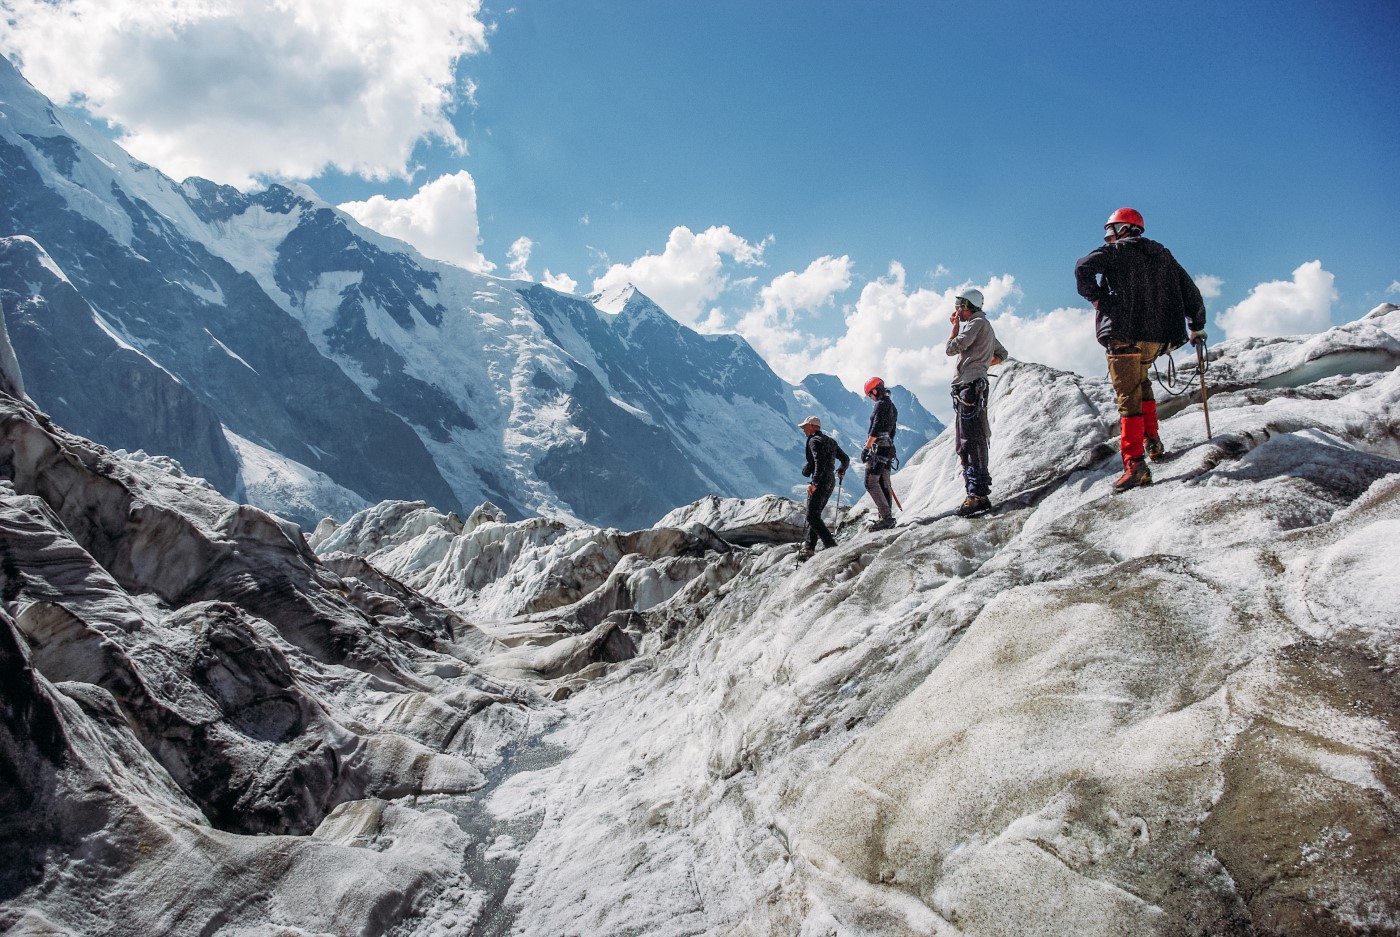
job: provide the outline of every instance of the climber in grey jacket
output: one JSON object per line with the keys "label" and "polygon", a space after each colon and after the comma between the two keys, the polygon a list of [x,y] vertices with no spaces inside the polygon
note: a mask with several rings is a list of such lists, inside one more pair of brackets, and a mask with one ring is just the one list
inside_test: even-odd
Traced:
{"label": "climber in grey jacket", "polygon": [[963,517],[990,510],[991,479],[989,461],[989,423],[987,412],[989,366],[999,364],[1009,353],[996,338],[993,328],[983,315],[984,296],[978,289],[968,289],[958,294],[950,320],[952,332],[945,348],[946,355],[958,357],[952,389],[955,407],[956,450],[961,460],[967,496],[957,511]]}

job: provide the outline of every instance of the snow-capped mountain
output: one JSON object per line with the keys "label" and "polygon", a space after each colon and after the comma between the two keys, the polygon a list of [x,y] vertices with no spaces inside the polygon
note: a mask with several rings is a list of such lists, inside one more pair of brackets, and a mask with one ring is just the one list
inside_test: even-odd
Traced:
{"label": "snow-capped mountain", "polygon": [[[407,246],[366,229],[307,190],[275,186],[250,194],[197,179],[177,183],[132,158],[85,123],[58,112],[5,61],[0,66],[0,288],[11,336],[33,398],[61,424],[113,446],[170,456],[221,491],[311,525],[324,513],[339,516],[384,498],[415,498],[458,513],[488,499],[516,518],[538,513],[627,527],[647,525],[669,510],[707,494],[741,497],[788,491],[799,478],[802,436],[794,425],[818,400],[779,379],[745,341],[733,335],[703,336],[679,324],[634,289],[597,305],[538,285],[486,276],[424,258]],[[819,402],[849,414],[865,405],[858,395],[826,386]],[[927,436],[938,424],[910,400],[911,425]]]}
{"label": "snow-capped mountain", "polygon": [[1400,518],[1400,308],[1387,307],[1316,337],[1225,343],[1210,350],[1212,439],[1195,393],[1164,405],[1162,435],[1174,458],[1154,465],[1155,484],[1115,496],[1115,405],[1106,381],[1011,362],[990,401],[995,513],[960,519],[951,438],[912,453],[897,479],[908,510],[893,531],[850,526],[836,546],[795,567],[799,504],[779,499],[703,499],[630,533],[536,517],[512,522],[490,504],[461,517],[418,502],[381,502],[311,537],[255,508],[230,502],[157,458],[132,460],[67,432],[34,409],[0,330],[0,932],[51,937],[361,935],[365,937],[854,935],[896,937],[1379,935],[1400,932],[1400,579],[1392,555]]}
{"label": "snow-capped mountain", "polygon": [[[843,443],[848,441],[858,449],[867,437],[871,407],[870,402],[846,390],[843,384],[834,375],[808,375],[799,386],[799,397],[810,402],[811,411],[822,416],[824,428],[836,435]],[[898,414],[898,430],[895,441],[901,459],[906,459],[940,434],[944,427],[937,417],[925,409],[913,393],[901,385],[890,385],[889,390]]]}

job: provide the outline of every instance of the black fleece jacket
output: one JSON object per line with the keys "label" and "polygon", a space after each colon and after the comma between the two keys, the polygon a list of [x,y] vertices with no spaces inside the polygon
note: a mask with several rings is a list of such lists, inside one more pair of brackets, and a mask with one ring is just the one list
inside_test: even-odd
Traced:
{"label": "black fleece jacket", "polygon": [[868,437],[877,437],[882,434],[888,434],[892,441],[897,429],[897,410],[887,391],[877,398],[870,420]]}
{"label": "black fleece jacket", "polygon": [[1094,305],[1096,333],[1099,342],[1106,347],[1140,340],[1165,343],[1174,349],[1187,341],[1186,322],[1193,329],[1204,329],[1206,320],[1206,310],[1199,290],[1189,275],[1164,245],[1139,235],[1106,243],[1078,261],[1075,270],[1078,293]]}
{"label": "black fleece jacket", "polygon": [[802,472],[804,477],[811,477],[812,481],[820,487],[826,485],[835,486],[834,461],[839,460],[841,464],[841,471],[845,473],[850,463],[850,457],[833,438],[818,430],[806,440],[806,463]]}

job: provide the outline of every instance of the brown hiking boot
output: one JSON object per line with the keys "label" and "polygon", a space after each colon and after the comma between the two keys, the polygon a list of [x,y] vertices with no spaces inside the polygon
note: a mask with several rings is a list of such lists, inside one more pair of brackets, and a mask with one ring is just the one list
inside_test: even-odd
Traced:
{"label": "brown hiking boot", "polygon": [[1166,453],[1165,448],[1159,437],[1152,435],[1147,435],[1144,440],[1145,455],[1153,462],[1157,462],[1162,460]]}
{"label": "brown hiking boot", "polygon": [[1124,473],[1114,482],[1114,493],[1121,493],[1133,488],[1147,486],[1152,484],[1152,477],[1145,458],[1140,457],[1125,460]]}
{"label": "brown hiking boot", "polygon": [[990,509],[992,505],[989,498],[984,496],[968,496],[962,503],[956,512],[960,516],[967,517],[982,513]]}
{"label": "brown hiking boot", "polygon": [[874,531],[879,531],[893,528],[896,524],[895,520],[893,516],[880,519],[870,525],[869,530]]}

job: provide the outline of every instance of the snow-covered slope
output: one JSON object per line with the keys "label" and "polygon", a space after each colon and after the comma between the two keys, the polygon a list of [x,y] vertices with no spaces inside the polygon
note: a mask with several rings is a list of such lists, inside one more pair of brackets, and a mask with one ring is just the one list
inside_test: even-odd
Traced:
{"label": "snow-covered slope", "polygon": [[[1194,378],[1196,363],[1181,351],[1179,380],[1187,392],[1174,397],[1158,389],[1163,441],[1177,458],[1152,468],[1157,482],[1192,478],[1222,449],[1239,455],[1273,436],[1314,427],[1340,445],[1400,459],[1394,435],[1385,428],[1392,415],[1383,408],[1377,426],[1374,400],[1363,389],[1400,367],[1400,321],[1394,305],[1384,304],[1361,319],[1317,335],[1293,338],[1233,340],[1211,348],[1207,365],[1208,401],[1214,438],[1207,447],[1205,417]],[[1033,503],[1046,493],[1048,484],[1059,485],[1065,470],[1085,469],[1083,486],[1122,468],[1105,457],[1117,450],[1118,421],[1112,391],[1105,381],[1013,361],[1001,367],[989,401],[994,502]],[[920,451],[892,479],[909,515],[935,515],[955,509],[966,495],[951,434]],[[868,496],[856,508],[857,513],[872,510]]]}
{"label": "snow-covered slope", "polygon": [[[1212,441],[1201,438],[1199,403],[1184,401],[1165,427],[1176,458],[1159,466],[1156,485],[1114,497],[1108,394],[1102,384],[1023,364],[1005,373],[993,403],[1001,436],[1040,414],[1040,446],[992,451],[1002,510],[974,521],[947,515],[940,440],[909,460],[909,512],[894,531],[849,530],[836,547],[795,568],[790,505],[708,499],[633,533],[538,519],[511,522],[491,504],[462,516],[412,502],[386,502],[316,532],[314,556],[288,526],[147,462],[128,461],[61,430],[13,395],[0,398],[0,745],[7,782],[0,786],[0,929],[22,934],[779,935],[1385,934],[1400,931],[1400,582],[1391,553],[1400,528],[1400,368],[1381,366],[1400,329],[1400,311],[1383,310],[1323,337],[1213,348]],[[725,543],[707,524],[751,535],[749,548]]]}
{"label": "snow-covered slope", "polygon": [[[1318,338],[1227,344],[1211,351],[1213,440],[1207,441],[1198,401],[1167,404],[1164,433],[1177,458],[1157,466],[1155,486],[1114,497],[1113,402],[1106,384],[1024,364],[1006,370],[992,402],[1000,514],[968,522],[947,512],[962,497],[947,440],[926,447],[904,471],[907,518],[894,532],[855,535],[794,572],[790,548],[757,549],[720,577],[601,620],[640,650],[589,686],[576,670],[547,671],[574,693],[567,718],[546,740],[569,753],[558,764],[514,775],[487,802],[499,822],[540,825],[521,855],[508,903],[518,933],[773,934],[1393,933],[1400,925],[1397,880],[1400,589],[1388,545],[1400,529],[1400,357],[1393,353],[1400,315],[1387,308]],[[551,593],[562,556],[592,556],[597,533],[556,531],[557,551],[512,550],[492,581],[449,595],[416,524],[392,525],[372,540],[341,540],[471,614],[511,616],[493,626],[531,645],[589,605],[586,597],[543,617],[490,599],[507,580],[517,601]],[[738,528],[773,509],[707,500],[665,522]],[[583,585],[602,584],[607,561]]]}
{"label": "snow-covered slope", "polygon": [[[226,494],[243,496],[311,527],[325,512],[344,519],[351,503],[410,497],[453,512],[490,499],[516,518],[535,514],[637,527],[710,492],[744,498],[789,488],[803,439],[794,425],[810,407],[806,394],[780,380],[740,337],[697,335],[631,289],[613,312],[538,285],[484,276],[424,258],[404,244],[367,230],[307,189],[276,186],[251,194],[192,178],[179,184],[131,158],[84,123],[54,110],[6,61],[0,66],[0,234],[0,297],[31,396],[63,425],[111,445],[169,455]],[[282,465],[276,484],[258,485],[271,460]],[[839,390],[833,403],[860,407],[858,396]]]}

